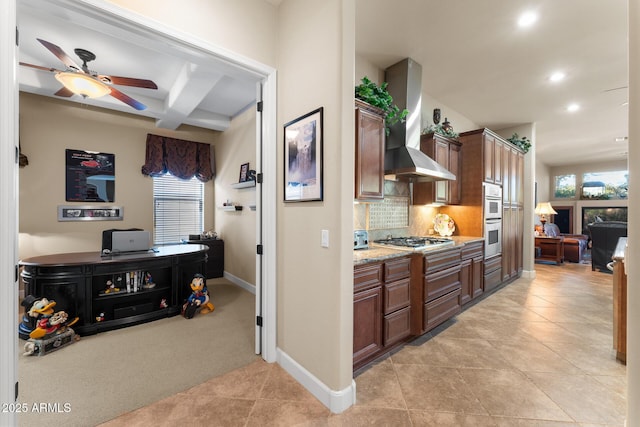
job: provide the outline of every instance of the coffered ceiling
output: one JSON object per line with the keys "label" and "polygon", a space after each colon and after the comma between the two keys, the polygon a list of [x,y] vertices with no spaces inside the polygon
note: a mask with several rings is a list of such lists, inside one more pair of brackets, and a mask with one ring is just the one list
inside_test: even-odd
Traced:
{"label": "coffered ceiling", "polygon": [[[80,66],[83,62],[74,52],[75,48],[87,49],[97,57],[86,65],[99,74],[152,80],[158,85],[158,90],[116,85],[112,86],[148,107],[140,112],[111,96],[85,99],[78,95],[62,99],[154,118],[158,127],[174,129],[183,124],[224,131],[233,117],[255,103],[258,83],[261,76],[223,60],[186,43],[104,14],[98,16],[86,8],[67,0],[18,0],[18,21],[20,42],[19,61],[65,71],[65,65],[36,39],[43,39],[58,46]],[[62,86],[56,79],[53,72],[19,66],[20,90],[46,96],[53,96]]]}

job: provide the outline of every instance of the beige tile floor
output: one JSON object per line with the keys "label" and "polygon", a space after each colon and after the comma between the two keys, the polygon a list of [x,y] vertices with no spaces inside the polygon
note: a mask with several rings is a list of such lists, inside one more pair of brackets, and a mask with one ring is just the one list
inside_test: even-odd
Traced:
{"label": "beige tile floor", "polygon": [[616,360],[612,347],[612,276],[605,273],[593,272],[588,265],[568,264],[559,266],[536,264],[537,278],[533,281],[519,279],[460,314],[453,320],[398,350],[359,373],[357,377],[357,404],[341,414],[332,414],[276,364],[260,361],[105,423],[104,427],[165,425],[220,426],[453,426],[506,427],[623,426],[626,407],[626,368]]}

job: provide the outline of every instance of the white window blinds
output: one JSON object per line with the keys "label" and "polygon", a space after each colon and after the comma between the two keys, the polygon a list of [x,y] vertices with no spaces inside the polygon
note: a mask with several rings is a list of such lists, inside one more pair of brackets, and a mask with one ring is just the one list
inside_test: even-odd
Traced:
{"label": "white window blinds", "polygon": [[195,178],[188,180],[183,180],[175,177],[170,174],[167,174],[153,178],[154,206],[154,244],[158,245],[180,243],[182,239],[187,239],[189,234],[200,234],[203,230],[203,221],[204,183]]}

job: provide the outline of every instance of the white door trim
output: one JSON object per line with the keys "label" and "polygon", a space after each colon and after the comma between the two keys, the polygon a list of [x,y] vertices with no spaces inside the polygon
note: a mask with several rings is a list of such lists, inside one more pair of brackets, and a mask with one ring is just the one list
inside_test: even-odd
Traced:
{"label": "white door trim", "polygon": [[[0,352],[0,402],[4,405],[16,402],[17,370],[17,356],[18,284],[16,279],[18,222],[18,169],[17,162],[18,138],[18,100],[16,26],[16,0],[5,0],[0,3],[0,225],[0,299],[0,335],[1,339]],[[1,410],[0,415],[0,425],[7,426],[17,425],[15,411]]]}

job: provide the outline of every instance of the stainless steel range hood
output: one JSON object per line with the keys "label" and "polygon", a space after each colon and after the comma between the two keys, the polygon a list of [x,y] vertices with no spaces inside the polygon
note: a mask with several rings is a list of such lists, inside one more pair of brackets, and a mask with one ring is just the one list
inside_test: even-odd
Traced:
{"label": "stainless steel range hood", "polygon": [[421,114],[422,66],[408,57],[385,70],[385,80],[388,84],[387,90],[400,110],[407,109],[409,113],[404,123],[397,123],[391,127],[390,134],[387,138],[385,158],[385,174],[394,175],[400,179],[407,179],[420,182],[425,181],[453,180],[457,179],[452,173],[422,152],[420,150]]}

